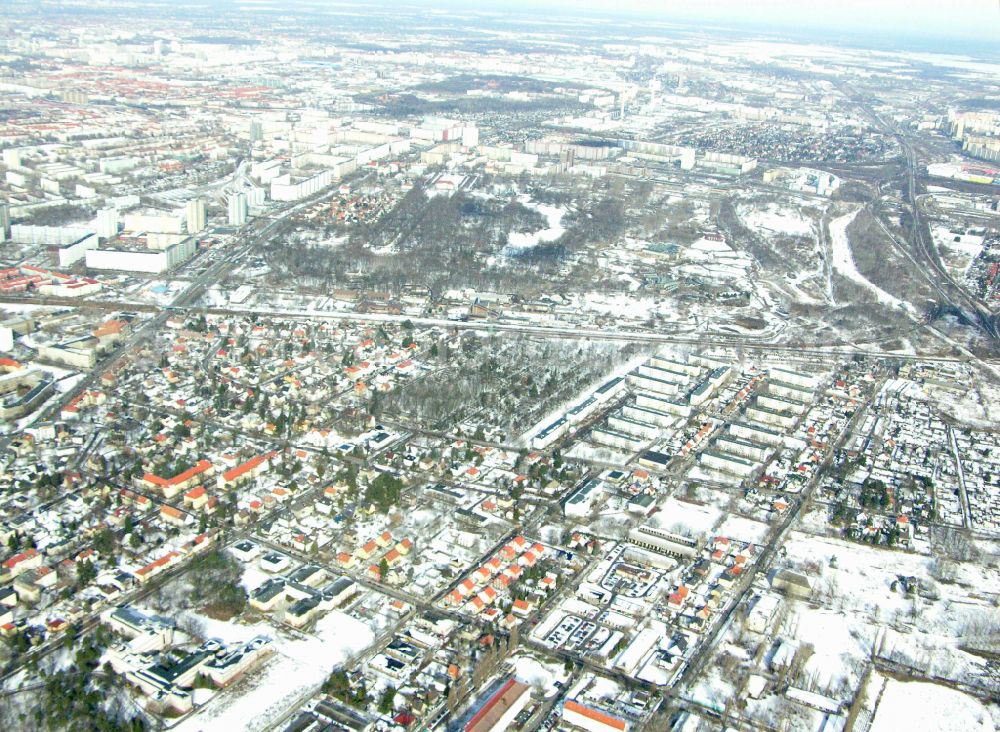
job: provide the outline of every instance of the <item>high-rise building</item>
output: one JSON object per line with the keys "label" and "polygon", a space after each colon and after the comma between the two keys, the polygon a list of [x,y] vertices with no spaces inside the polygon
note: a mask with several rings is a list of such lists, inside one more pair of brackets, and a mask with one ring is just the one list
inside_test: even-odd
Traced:
{"label": "high-rise building", "polygon": [[21,165],[21,153],[19,149],[15,148],[7,148],[3,150],[2,156],[3,164],[8,168],[19,168]]}
{"label": "high-rise building", "polygon": [[205,230],[207,223],[206,203],[200,198],[187,202],[186,213],[187,233],[192,234]]}
{"label": "high-rise building", "polygon": [[119,224],[118,210],[112,206],[108,208],[100,209],[97,214],[97,218],[96,227],[98,236],[107,239],[115,237],[118,233],[118,222]]}
{"label": "high-rise building", "polygon": [[248,208],[247,197],[245,193],[236,193],[230,196],[228,204],[228,223],[232,226],[241,226],[247,222]]}
{"label": "high-rise building", "polygon": [[256,207],[260,207],[264,206],[266,193],[264,187],[252,186],[247,190],[248,204],[251,208]]}
{"label": "high-rise building", "polygon": [[0,231],[2,231],[2,240],[6,241],[11,238],[11,232],[10,211],[9,204],[5,203],[0,203]]}
{"label": "high-rise building", "polygon": [[249,126],[250,140],[251,143],[263,140],[263,125],[260,120],[252,119]]}

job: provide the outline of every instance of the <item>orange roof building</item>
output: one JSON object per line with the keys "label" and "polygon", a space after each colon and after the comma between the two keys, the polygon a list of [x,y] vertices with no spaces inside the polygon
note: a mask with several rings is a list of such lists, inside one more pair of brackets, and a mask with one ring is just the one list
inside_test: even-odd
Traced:
{"label": "orange roof building", "polygon": [[572,700],[568,700],[564,703],[563,712],[563,720],[572,725],[591,732],[623,732],[628,729],[628,725],[625,721],[598,710],[578,703]]}

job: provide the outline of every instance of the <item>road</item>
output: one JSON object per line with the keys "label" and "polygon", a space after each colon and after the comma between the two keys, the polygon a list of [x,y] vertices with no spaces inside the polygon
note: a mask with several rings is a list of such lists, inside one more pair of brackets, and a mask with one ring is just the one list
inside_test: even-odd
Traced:
{"label": "road", "polygon": [[843,91],[882,131],[896,139],[902,151],[906,165],[906,182],[908,204],[911,212],[912,220],[910,240],[926,266],[933,273],[937,281],[936,288],[950,305],[973,315],[979,327],[993,340],[1000,339],[997,323],[989,309],[956,281],[942,264],[927,223],[923,218],[918,198],[919,184],[922,177],[918,174],[916,154],[908,136],[894,120],[886,121],[871,106],[867,98],[845,84]]}
{"label": "road", "polygon": [[[770,569],[781,545],[794,525],[802,511],[810,502],[812,496],[834,458],[855,430],[866,410],[857,409],[845,425],[834,444],[830,446],[822,462],[801,492],[798,501],[787,512],[780,524],[773,528],[769,539],[759,552],[761,559],[755,563],[744,573],[732,600],[721,616],[699,643],[697,652],[679,677],[673,689],[681,692],[697,680],[723,633],[727,630],[737,608],[743,606],[749,598],[756,578]],[[661,723],[666,725],[669,718],[680,706],[665,705],[658,715]],[[877,393],[884,379],[873,390]]]}
{"label": "road", "polygon": [[[659,345],[704,345],[707,338],[717,348],[736,348],[804,358],[821,358],[862,356],[900,361],[965,362],[965,356],[914,356],[838,343],[794,346],[771,343],[766,340],[723,334],[660,332],[616,327],[604,329],[497,321],[460,321],[402,315],[257,308],[245,309],[203,307],[197,304],[208,289],[225,278],[260,244],[281,228],[289,215],[312,199],[281,212],[275,219],[249,226],[241,236],[240,243],[189,282],[167,306],[135,306],[149,315],[70,391],[48,406],[41,417],[57,415],[78,392],[92,388],[100,376],[162,330],[168,317],[175,313],[246,317],[252,315],[362,322],[411,322],[418,326],[507,333],[541,337],[623,341]],[[658,714],[665,725],[668,715],[678,709],[693,709],[705,714],[705,708],[683,697],[683,691],[700,675],[712,655],[713,649],[750,595],[756,578],[769,569],[779,548],[812,495],[825,469],[853,428],[862,410],[857,410],[794,506],[774,529],[757,562],[748,569],[723,612],[700,641],[698,649],[680,675],[678,683],[664,694],[668,702]],[[909,202],[913,217],[913,244],[921,262],[942,283],[936,287],[949,304],[976,313],[982,328],[994,339],[998,338],[996,323],[979,302],[954,281],[941,264],[921,213],[917,198],[916,156],[904,132],[883,122],[871,108],[868,113],[898,139],[906,157]],[[349,576],[360,585],[406,603],[412,608],[389,627],[353,664],[364,663],[381,650],[418,610],[460,619],[465,624],[478,622],[468,616],[441,607],[439,601],[452,587],[447,587],[428,601],[400,588],[372,581],[364,573],[335,570],[326,565],[332,573]],[[524,635],[522,644],[546,656],[560,658],[630,685],[635,679],[572,650],[554,649]],[[188,570],[187,561],[167,571],[123,597],[126,602],[137,602]],[[246,533],[252,540],[304,562],[316,562],[317,557],[301,554],[258,535]],[[52,303],[115,310],[131,307],[105,301],[51,299]],[[280,728],[319,687],[304,689],[299,698],[271,726]],[[22,658],[41,658],[56,649],[62,638],[57,636]],[[81,619],[81,633],[89,632],[99,621],[98,611]],[[515,527],[481,558],[488,558],[521,527]],[[562,695],[558,695],[542,708],[538,724]],[[0,452],[9,445],[11,437],[0,440]],[[3,297],[0,301],[23,302],[23,298]],[[16,667],[0,678],[5,680],[18,671]]]}
{"label": "road", "polygon": [[963,522],[966,529],[972,529],[973,525],[970,506],[967,493],[964,470],[961,458],[961,454],[957,442],[954,429],[949,423],[946,428],[956,468],[956,475],[959,487],[959,497],[963,518]]}
{"label": "road", "polygon": [[[243,261],[246,255],[283,225],[288,215],[333,193],[328,190],[280,211],[272,220],[258,219],[248,225],[239,236],[239,244],[196,277],[176,296],[168,307],[154,309],[153,317],[141,323],[119,343],[69,391],[38,413],[36,420],[50,419],[58,416],[62,409],[78,394],[93,387],[102,375],[125,358],[145,341],[155,336],[163,327],[171,312],[186,309],[203,295],[206,289],[226,276]],[[123,594],[116,602],[131,603],[142,600],[162,585],[187,571],[190,561],[184,561],[153,578],[148,583]],[[0,673],[0,684],[6,682],[32,659],[40,660],[61,646],[63,634],[57,634],[21,656],[15,665]],[[107,607],[103,606],[78,620],[81,635],[91,631],[100,621],[100,612]],[[0,439],[0,452],[6,451],[17,434],[10,434]],[[127,310],[129,306],[119,303],[113,307],[117,311]],[[163,501],[157,497],[149,496],[158,503]],[[64,499],[64,494],[52,502]]]}
{"label": "road", "polygon": [[[908,354],[846,343],[781,344],[766,339],[711,332],[693,333],[670,333],[619,327],[597,328],[574,325],[544,325],[492,320],[462,321],[402,314],[307,310],[280,308],[232,308],[171,305],[163,307],[153,305],[112,303],[90,300],[34,299],[0,296],[0,302],[69,305],[80,307],[97,307],[114,311],[129,309],[144,312],[157,312],[160,319],[172,311],[184,314],[199,314],[238,317],[279,317],[293,319],[327,320],[338,322],[399,323],[408,321],[416,326],[441,328],[456,331],[478,331],[496,333],[509,333],[546,338],[566,338],[576,340],[602,340],[663,345],[705,346],[708,342],[717,350],[740,349],[749,352],[786,355],[800,358],[860,357],[895,360],[899,362],[964,363],[969,359],[965,356],[953,355]],[[1000,358],[988,362],[1000,365]],[[196,283],[207,278],[203,274]],[[102,363],[106,367],[110,359]]]}

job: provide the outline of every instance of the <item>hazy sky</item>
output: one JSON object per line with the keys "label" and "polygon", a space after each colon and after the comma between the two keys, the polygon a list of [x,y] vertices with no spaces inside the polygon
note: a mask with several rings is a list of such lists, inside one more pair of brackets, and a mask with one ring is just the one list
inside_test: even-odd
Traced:
{"label": "hazy sky", "polygon": [[[539,0],[534,6],[544,5],[565,10],[624,11],[679,19],[762,24],[842,30],[861,30],[896,35],[900,33],[924,33],[934,35],[964,36],[981,40],[1000,40],[1000,0],[570,0]],[[492,5],[500,7],[508,3],[522,8],[527,4],[521,0],[506,3],[502,0],[493,0]]]}

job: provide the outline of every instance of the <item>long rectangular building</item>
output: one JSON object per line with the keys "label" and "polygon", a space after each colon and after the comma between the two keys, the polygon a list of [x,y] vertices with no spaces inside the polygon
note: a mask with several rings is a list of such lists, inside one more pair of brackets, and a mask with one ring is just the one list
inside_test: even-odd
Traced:
{"label": "long rectangular building", "polygon": [[599,710],[569,700],[564,703],[563,712],[563,720],[572,725],[588,732],[627,732],[629,726],[624,720],[614,717]]}
{"label": "long rectangular building", "polygon": [[675,399],[663,395],[640,392],[636,392],[635,397],[636,406],[640,408],[673,414],[683,417],[689,417],[692,411],[691,406],[688,402]]}
{"label": "long rectangular building", "polygon": [[713,450],[706,450],[699,455],[699,462],[704,466],[740,477],[745,477],[751,474],[756,467],[755,463],[749,460],[725,453],[720,452]]}
{"label": "long rectangular building", "polygon": [[568,430],[569,424],[565,418],[561,417],[540,431],[531,439],[531,446],[535,449],[542,449],[546,448],[558,440]]}
{"label": "long rectangular building", "polygon": [[589,397],[578,405],[567,411],[566,417],[570,424],[577,424],[583,421],[599,407],[599,402],[593,397]]}
{"label": "long rectangular building", "polygon": [[647,526],[642,526],[631,530],[628,535],[629,542],[649,551],[667,556],[694,557],[697,553],[697,542],[693,539],[666,531]]}
{"label": "long rectangular building", "polygon": [[807,404],[812,402],[814,394],[811,390],[801,388],[795,385],[780,381],[773,378],[768,381],[768,392],[774,396],[787,399],[798,402]]}
{"label": "long rectangular building", "polygon": [[700,373],[702,367],[692,364],[679,362],[672,359],[661,356],[653,356],[648,363],[652,367],[671,372],[684,376],[694,377]]}
{"label": "long rectangular building", "polygon": [[677,394],[679,390],[678,384],[672,381],[667,381],[633,372],[628,377],[629,384],[636,389],[651,392],[655,394],[672,395]]}
{"label": "long rectangular building", "polygon": [[622,407],[621,413],[623,417],[633,420],[661,427],[672,427],[677,420],[676,416],[666,412],[629,405]]}
{"label": "long rectangular building", "polygon": [[819,380],[817,376],[781,367],[773,367],[769,369],[770,379],[783,382],[805,389],[814,389],[818,384]]}
{"label": "long rectangular building", "polygon": [[635,373],[642,376],[646,376],[663,381],[676,384],[680,386],[687,384],[691,379],[685,374],[679,374],[675,372],[654,367],[650,365],[641,365],[636,369]]}
{"label": "long rectangular building", "polygon": [[729,424],[728,432],[735,437],[764,444],[773,447],[780,447],[784,445],[784,437],[781,432],[761,426],[762,425],[737,422]]}
{"label": "long rectangular building", "polygon": [[778,426],[787,429],[793,428],[798,420],[797,415],[779,411],[760,405],[756,404],[747,408],[745,415],[750,420],[767,425]]}
{"label": "long rectangular building", "polygon": [[644,467],[656,470],[662,470],[666,468],[671,460],[670,456],[664,453],[652,450],[648,450],[641,455],[638,462]]}
{"label": "long rectangular building", "polygon": [[800,402],[787,400],[779,397],[765,394],[757,395],[756,403],[760,406],[779,411],[802,415],[806,411],[807,405]]}
{"label": "long rectangular building", "polygon": [[595,391],[593,396],[600,404],[608,401],[619,394],[626,387],[626,382],[624,377],[615,377],[604,384]]}
{"label": "long rectangular building", "polygon": [[715,442],[715,448],[720,451],[758,462],[762,462],[766,460],[773,450],[773,448],[743,439],[724,435],[718,438]]}
{"label": "long rectangular building", "polygon": [[512,728],[513,721],[528,704],[531,697],[531,687],[515,679],[511,678],[494,694],[489,698],[463,728],[465,732],[501,732]]}
{"label": "long rectangular building", "polygon": [[160,249],[96,248],[85,250],[85,261],[87,269],[157,273],[164,272],[190,259],[196,252],[196,240],[192,237],[186,237],[175,243]]}
{"label": "long rectangular building", "polygon": [[608,418],[607,423],[608,427],[614,431],[619,432],[645,440],[650,440],[654,439],[660,435],[660,431],[658,427],[650,423],[637,421],[628,417],[612,415]]}
{"label": "long rectangular building", "polygon": [[609,429],[598,428],[591,431],[591,440],[597,444],[633,451],[639,450],[649,440],[637,438],[631,435]]}

